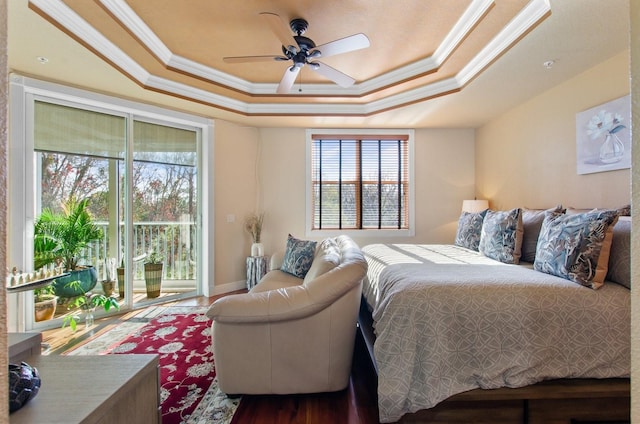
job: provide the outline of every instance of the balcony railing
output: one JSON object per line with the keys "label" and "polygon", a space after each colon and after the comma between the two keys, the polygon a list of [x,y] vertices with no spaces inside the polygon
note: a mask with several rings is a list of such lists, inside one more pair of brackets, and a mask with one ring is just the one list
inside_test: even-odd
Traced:
{"label": "balcony railing", "polygon": [[[163,264],[163,280],[178,282],[190,281],[194,285],[196,270],[197,247],[196,225],[192,222],[136,222],[133,227],[133,258],[154,251],[159,255]],[[109,257],[110,248],[112,241],[109,237],[108,223],[98,221],[97,225],[102,228],[104,236],[102,240],[94,243],[88,248],[83,256],[84,263],[93,265],[97,269],[99,281],[107,278],[105,259]],[[134,262],[134,280],[144,280],[144,261]],[[119,228],[120,234],[124,235],[124,223]],[[116,251],[124,252],[124,247],[122,243]],[[118,265],[121,258],[115,258]],[[120,238],[124,244],[124,236]]]}

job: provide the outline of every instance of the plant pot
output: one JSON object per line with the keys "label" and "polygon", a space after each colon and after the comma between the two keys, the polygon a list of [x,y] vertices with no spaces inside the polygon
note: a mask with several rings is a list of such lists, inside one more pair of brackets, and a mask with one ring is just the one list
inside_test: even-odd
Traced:
{"label": "plant pot", "polygon": [[118,267],[117,270],[117,277],[119,296],[122,300],[124,298],[125,294],[125,268],[123,267]]}
{"label": "plant pot", "polygon": [[157,264],[147,263],[144,266],[145,282],[147,294],[147,298],[155,298],[159,296],[161,291],[161,284],[163,264],[161,263]]}
{"label": "plant pot", "polygon": [[49,320],[53,318],[55,314],[58,297],[56,296],[51,296],[51,297],[41,301],[35,302],[34,306],[34,310],[35,320],[37,322]]}
{"label": "plant pot", "polygon": [[109,297],[113,295],[115,286],[115,282],[113,281],[102,281],[101,283],[105,296]]}
{"label": "plant pot", "polygon": [[[56,278],[52,284],[53,287],[57,296],[65,298],[71,298],[79,296],[92,290],[96,286],[98,278],[97,277],[97,272],[93,266],[88,266],[82,269],[71,271],[70,275],[60,278]],[[66,286],[73,281],[80,281],[81,290],[76,288]]]}

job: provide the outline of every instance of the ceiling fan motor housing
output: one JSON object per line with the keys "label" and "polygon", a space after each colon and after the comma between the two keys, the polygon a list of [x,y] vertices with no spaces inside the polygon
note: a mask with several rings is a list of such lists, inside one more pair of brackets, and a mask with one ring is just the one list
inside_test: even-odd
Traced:
{"label": "ceiling fan motor housing", "polygon": [[304,33],[308,27],[308,23],[305,19],[299,18],[297,18],[290,21],[290,26],[294,33],[298,35],[300,35],[304,34]]}

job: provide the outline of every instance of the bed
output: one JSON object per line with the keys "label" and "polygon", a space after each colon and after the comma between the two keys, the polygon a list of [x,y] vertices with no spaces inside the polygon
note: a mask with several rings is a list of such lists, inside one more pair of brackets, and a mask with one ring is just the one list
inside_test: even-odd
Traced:
{"label": "bed", "polygon": [[[593,387],[601,383],[611,385],[611,389],[597,389],[624,398],[615,408],[627,408],[630,366],[630,291],[627,286],[609,281],[597,290],[564,278],[535,270],[533,263],[508,264],[467,247],[455,245],[373,244],[362,248],[368,263],[368,272],[363,289],[363,303],[360,325],[366,336],[378,379],[378,405],[381,422],[396,422],[407,414],[430,409],[475,389],[487,389],[532,387],[540,382],[557,381],[585,384],[586,394],[574,396],[594,397]],[[611,261],[616,260],[622,236],[618,235],[618,245],[612,250]],[[526,408],[516,413],[525,422],[530,422]],[[618,416],[629,416],[623,410]]]}

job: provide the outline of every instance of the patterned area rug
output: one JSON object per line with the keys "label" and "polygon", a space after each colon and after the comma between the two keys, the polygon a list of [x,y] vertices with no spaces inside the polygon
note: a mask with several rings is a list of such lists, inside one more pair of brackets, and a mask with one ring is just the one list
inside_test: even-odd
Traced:
{"label": "patterned area rug", "polygon": [[188,424],[229,424],[239,403],[239,398],[229,399],[218,388],[215,377],[214,360],[211,345],[211,321],[203,313],[175,313],[183,311],[164,311],[168,313],[157,316],[147,323],[141,322],[126,322],[67,354],[72,355],[111,354],[158,354],[160,366],[161,397],[162,420],[163,424],[183,423]]}

